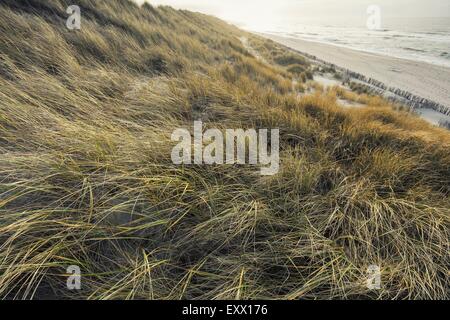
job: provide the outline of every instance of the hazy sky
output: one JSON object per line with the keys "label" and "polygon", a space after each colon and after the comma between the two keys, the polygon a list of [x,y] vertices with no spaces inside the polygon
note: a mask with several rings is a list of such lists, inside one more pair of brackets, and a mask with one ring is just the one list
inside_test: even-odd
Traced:
{"label": "hazy sky", "polygon": [[[313,18],[340,17],[349,16],[364,15],[368,6],[374,4],[379,5],[382,9],[383,14],[387,17],[450,17],[450,0],[147,0],[152,4],[156,5],[161,4],[165,4],[173,6],[177,8],[183,8],[213,14],[222,18],[236,22],[242,22],[248,19],[260,19],[264,18],[279,19],[283,17],[295,15],[298,17]],[[135,0],[141,2],[144,0]]]}
{"label": "hazy sky", "polygon": [[168,5],[179,8],[211,14],[244,28],[256,31],[272,30],[278,26],[293,26],[298,23],[312,25],[317,24],[321,25],[328,24],[337,26],[341,25],[345,26],[349,25],[364,26],[367,20],[367,8],[371,5],[378,5],[381,9],[383,25],[388,25],[389,18],[433,17],[450,17],[450,0],[133,0],[139,3],[146,1],[154,5]]}

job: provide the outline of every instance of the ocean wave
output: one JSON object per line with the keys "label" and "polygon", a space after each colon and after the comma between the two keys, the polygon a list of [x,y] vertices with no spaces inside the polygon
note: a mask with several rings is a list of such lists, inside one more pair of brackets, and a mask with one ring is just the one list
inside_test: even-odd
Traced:
{"label": "ocean wave", "polygon": [[[353,49],[400,58],[429,63],[442,66],[450,67],[450,51],[448,50],[450,42],[450,32],[443,33],[442,29],[420,31],[416,28],[406,29],[402,26],[396,29],[392,28],[385,28],[376,32],[363,27],[348,27],[316,26],[298,25],[296,30],[286,30],[286,32],[276,32],[277,34],[289,37],[322,43],[326,43]],[[274,30],[270,33],[274,34]]]}
{"label": "ocean wave", "polygon": [[304,32],[306,33],[298,32],[295,34],[303,35],[318,36],[320,36],[320,34],[316,33],[312,33]]}
{"label": "ocean wave", "polygon": [[431,35],[448,35],[449,33],[448,29],[447,31],[441,31],[425,32],[419,32],[420,34]]}
{"label": "ocean wave", "polygon": [[425,53],[428,51],[421,49],[414,48],[408,47],[403,47],[402,49],[415,52],[420,52]]}
{"label": "ocean wave", "polygon": [[420,38],[419,36],[407,34],[395,34],[388,37],[393,38],[406,38],[415,39]]}

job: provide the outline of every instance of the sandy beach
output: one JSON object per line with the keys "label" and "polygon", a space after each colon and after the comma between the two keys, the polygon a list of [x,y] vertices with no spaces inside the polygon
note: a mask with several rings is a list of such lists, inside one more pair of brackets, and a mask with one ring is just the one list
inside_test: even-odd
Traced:
{"label": "sandy beach", "polygon": [[261,35],[296,50],[316,56],[318,58],[328,62],[364,75],[382,82],[391,87],[395,87],[446,106],[450,106],[450,68],[426,63],[386,56],[359,51],[337,46],[267,34],[259,34]]}

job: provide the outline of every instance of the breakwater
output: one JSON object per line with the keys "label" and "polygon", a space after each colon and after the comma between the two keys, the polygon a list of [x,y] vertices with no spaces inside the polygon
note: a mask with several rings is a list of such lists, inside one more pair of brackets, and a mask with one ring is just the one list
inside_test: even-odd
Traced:
{"label": "breakwater", "polygon": [[423,98],[405,90],[389,86],[382,82],[364,75],[328,62],[321,59],[313,55],[306,53],[287,47],[287,48],[298,53],[320,65],[327,68],[331,68],[341,75],[345,82],[349,82],[352,80],[356,80],[370,87],[372,93],[386,96],[389,101],[401,103],[407,106],[413,111],[421,108],[432,109],[442,114],[450,116],[450,106],[446,106],[429,99]]}

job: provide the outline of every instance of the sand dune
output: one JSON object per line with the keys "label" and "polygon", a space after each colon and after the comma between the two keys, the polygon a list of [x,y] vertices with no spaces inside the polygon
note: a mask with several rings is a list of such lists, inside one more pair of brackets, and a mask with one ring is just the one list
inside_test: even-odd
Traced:
{"label": "sand dune", "polygon": [[314,55],[323,60],[364,75],[382,82],[389,86],[398,88],[404,90],[421,97],[428,99],[446,106],[450,106],[450,68],[425,63],[364,52],[331,45],[267,34],[260,34],[263,36],[294,49],[310,54]]}

